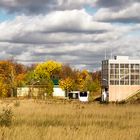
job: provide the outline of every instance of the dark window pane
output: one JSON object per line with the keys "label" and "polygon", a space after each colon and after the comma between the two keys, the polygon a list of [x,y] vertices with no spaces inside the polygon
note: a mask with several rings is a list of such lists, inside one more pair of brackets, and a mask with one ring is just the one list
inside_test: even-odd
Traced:
{"label": "dark window pane", "polygon": [[120,64],[120,68],[124,68],[125,65],[124,64]]}
{"label": "dark window pane", "polygon": [[80,96],[83,97],[87,97],[87,92],[80,92]]}
{"label": "dark window pane", "polygon": [[115,68],[119,68],[119,64],[115,64]]}

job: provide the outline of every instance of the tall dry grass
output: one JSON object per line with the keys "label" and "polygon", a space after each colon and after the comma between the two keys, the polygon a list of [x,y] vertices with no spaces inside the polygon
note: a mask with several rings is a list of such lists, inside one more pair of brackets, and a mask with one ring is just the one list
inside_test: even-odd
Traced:
{"label": "tall dry grass", "polygon": [[140,105],[117,105],[113,104],[105,105],[94,103],[85,104],[77,102],[70,102],[58,100],[55,101],[51,100],[43,101],[25,100],[21,100],[19,106],[14,106],[16,101],[12,100],[5,101],[1,101],[0,104],[1,104],[0,109],[7,104],[12,107],[12,110],[14,114],[13,122],[10,127],[0,127],[0,140],[140,140]]}

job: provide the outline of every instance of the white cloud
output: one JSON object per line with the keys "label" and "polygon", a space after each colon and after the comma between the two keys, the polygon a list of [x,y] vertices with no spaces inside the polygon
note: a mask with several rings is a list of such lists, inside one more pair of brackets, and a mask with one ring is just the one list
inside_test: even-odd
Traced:
{"label": "white cloud", "polygon": [[[93,1],[91,0],[79,0],[75,1],[71,0],[62,0],[56,1],[52,0],[34,0],[34,4],[32,0],[14,0],[7,4],[4,0],[0,2],[1,6],[6,8],[10,10],[17,10],[22,6],[23,9],[19,10],[22,14],[17,15],[14,20],[11,20],[0,23],[0,48],[1,54],[0,59],[4,59],[9,57],[13,57],[20,62],[27,64],[44,61],[47,59],[52,59],[66,63],[68,63],[75,67],[80,69],[85,68],[91,70],[100,68],[101,61],[104,57],[105,50],[107,50],[108,58],[111,54],[111,50],[113,55],[129,55],[134,57],[140,57],[139,50],[139,46],[140,42],[139,38],[140,34],[139,29],[140,31],[139,14],[139,3],[133,3],[129,1],[131,4],[123,9],[119,10],[117,14],[112,10],[112,6],[104,8],[99,8],[93,16],[88,14],[84,9],[84,5],[88,4],[92,5]],[[41,8],[42,6],[44,7],[47,5],[39,5],[42,2],[48,2],[48,6],[54,10],[50,12],[43,12]],[[132,24],[127,24],[128,21],[132,23],[132,17],[136,21]],[[99,0],[96,2],[103,2],[107,0]],[[28,15],[25,11],[32,12]],[[34,15],[30,14],[35,10]],[[123,24],[117,23],[115,22],[123,22]],[[117,0],[119,4],[120,0]],[[54,8],[55,6],[56,10],[53,9]],[[36,12],[39,14],[35,14]]]}
{"label": "white cloud", "polygon": [[61,11],[53,12],[47,15],[43,16],[44,15],[32,16],[24,16],[26,15],[19,16],[12,21],[10,21],[4,22],[0,24],[0,32],[1,32],[0,36],[0,40],[4,42],[8,42],[7,41],[16,43],[29,43],[33,44],[38,42],[39,43],[52,43],[75,42],[79,42],[79,41],[83,42],[94,41],[94,34],[98,34],[105,32],[107,32],[113,29],[112,25],[108,23],[103,23],[95,22],[92,20],[92,16],[88,15],[84,10],[74,10],[72,11]]}

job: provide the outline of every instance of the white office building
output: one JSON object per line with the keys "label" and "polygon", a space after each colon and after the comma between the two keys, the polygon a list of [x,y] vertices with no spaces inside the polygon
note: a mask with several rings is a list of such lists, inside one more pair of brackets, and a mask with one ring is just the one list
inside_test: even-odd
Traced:
{"label": "white office building", "polygon": [[120,101],[128,98],[136,94],[140,91],[140,60],[132,60],[127,56],[115,56],[114,59],[103,60],[102,63],[102,93],[106,92],[108,94],[107,99],[109,101]]}

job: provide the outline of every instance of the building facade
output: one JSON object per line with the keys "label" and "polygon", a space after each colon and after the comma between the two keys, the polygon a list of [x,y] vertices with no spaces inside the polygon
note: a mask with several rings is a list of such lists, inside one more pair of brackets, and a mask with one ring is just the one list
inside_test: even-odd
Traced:
{"label": "building facade", "polygon": [[102,93],[105,92],[108,94],[107,99],[109,101],[119,101],[124,100],[136,94],[140,89],[140,60],[132,60],[127,56],[115,56],[114,59],[103,60],[102,63]]}

